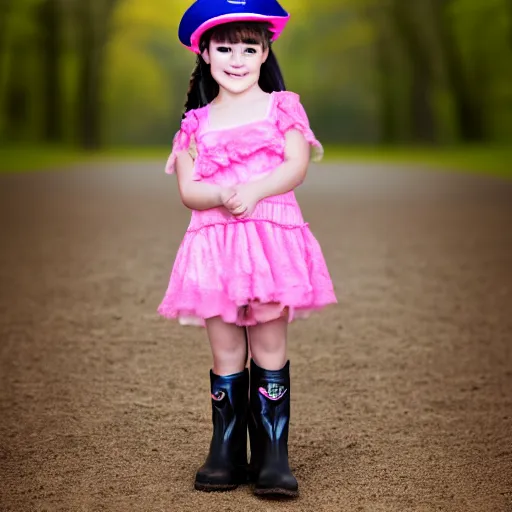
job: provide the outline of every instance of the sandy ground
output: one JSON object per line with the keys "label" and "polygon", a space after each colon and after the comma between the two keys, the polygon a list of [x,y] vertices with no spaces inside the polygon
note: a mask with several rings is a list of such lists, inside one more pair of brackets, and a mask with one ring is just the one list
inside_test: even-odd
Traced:
{"label": "sandy ground", "polygon": [[188,213],[179,202],[173,178],[164,175],[160,165],[143,163],[50,173],[0,176],[0,337],[0,511],[209,511],[303,511],[512,512],[512,182],[420,171],[348,166],[314,166],[299,196],[303,210],[323,248],[341,303],[291,327],[289,344],[292,370],[291,464],[300,483],[301,497],[293,503],[260,501],[245,486],[231,493],[211,495],[193,491],[193,476],[206,454],[210,433],[208,378],[210,353],[203,329],[182,327],[158,317],[155,311],[166,287],[173,258],[187,224]]}

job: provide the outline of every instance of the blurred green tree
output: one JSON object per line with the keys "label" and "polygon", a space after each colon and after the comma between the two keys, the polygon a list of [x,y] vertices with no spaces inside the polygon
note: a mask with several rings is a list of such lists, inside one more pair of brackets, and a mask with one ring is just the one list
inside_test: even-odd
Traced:
{"label": "blurred green tree", "polygon": [[44,111],[43,116],[43,139],[48,142],[60,142],[62,138],[62,88],[61,69],[63,26],[63,14],[59,4],[59,0],[43,0],[38,7],[39,23],[41,27],[42,76],[43,85],[42,102]]}
{"label": "blurred green tree", "polygon": [[102,143],[102,118],[103,106],[102,101],[106,56],[106,46],[112,30],[112,20],[115,7],[119,0],[76,0],[76,13],[78,24],[78,50],[79,72],[77,96],[78,100],[76,104],[78,108],[76,117],[77,121],[79,142],[84,149],[98,149]]}
{"label": "blurred green tree", "polygon": [[[292,21],[275,47],[289,88],[300,93],[316,132],[326,143],[434,144],[509,141],[512,133],[512,42],[512,0],[312,0],[295,0],[292,7]],[[179,44],[176,33],[179,19],[192,0],[87,0],[0,0],[0,136],[3,141],[77,142],[83,148],[96,149],[103,144],[168,144],[179,122],[194,56]]]}

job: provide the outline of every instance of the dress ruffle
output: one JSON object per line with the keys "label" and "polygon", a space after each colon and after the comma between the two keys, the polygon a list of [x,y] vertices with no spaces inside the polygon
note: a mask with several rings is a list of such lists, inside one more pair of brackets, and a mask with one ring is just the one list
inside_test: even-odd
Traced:
{"label": "dress ruffle", "polygon": [[175,171],[175,165],[177,157],[182,151],[190,151],[194,140],[194,135],[199,125],[198,119],[195,111],[190,111],[185,114],[185,117],[182,121],[180,129],[175,135],[173,142],[172,151],[168,158],[165,168],[165,172],[172,175]]}
{"label": "dress ruffle", "polygon": [[304,108],[300,101],[300,97],[298,94],[288,91],[277,93],[277,107],[276,120],[279,131],[283,134],[290,130],[296,129],[302,133],[312,149],[311,160],[318,163],[322,158],[324,153],[322,145],[316,138],[310,127],[309,120]]}
{"label": "dress ruffle", "polygon": [[260,153],[264,153],[266,157],[270,156],[283,155],[284,149],[284,140],[276,132],[275,127],[266,123],[252,124],[238,128],[238,138],[227,137],[224,130],[208,132],[197,141],[199,150],[194,173],[195,179],[210,178],[216,173],[230,171],[230,167],[234,164],[244,164],[250,158]]}
{"label": "dress ruffle", "polygon": [[216,224],[194,232],[187,232],[178,252],[168,288],[158,311],[163,317],[194,319],[198,325],[204,325],[203,319],[219,316],[227,323],[236,323],[240,308],[255,300],[265,303],[277,303],[289,308],[289,321],[308,312],[336,302],[331,280],[318,243],[306,225],[285,228],[268,222],[241,222],[224,225]]}

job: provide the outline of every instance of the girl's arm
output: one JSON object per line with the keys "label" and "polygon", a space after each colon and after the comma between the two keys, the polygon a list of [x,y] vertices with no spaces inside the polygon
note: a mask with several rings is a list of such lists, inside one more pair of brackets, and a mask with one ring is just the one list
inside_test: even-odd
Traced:
{"label": "girl's arm", "polygon": [[284,162],[279,166],[268,176],[260,180],[248,184],[254,191],[259,200],[272,196],[283,194],[292,191],[304,181],[306,174],[310,158],[310,146],[303,134],[297,130],[289,130],[285,136],[285,149]]}
{"label": "girl's arm", "polygon": [[198,182],[193,180],[193,169],[194,163],[192,158],[186,150],[178,154],[176,161],[176,169],[178,180],[179,191],[183,204],[190,209],[195,210],[205,210],[221,206],[228,200],[229,190],[219,186],[211,184]]}

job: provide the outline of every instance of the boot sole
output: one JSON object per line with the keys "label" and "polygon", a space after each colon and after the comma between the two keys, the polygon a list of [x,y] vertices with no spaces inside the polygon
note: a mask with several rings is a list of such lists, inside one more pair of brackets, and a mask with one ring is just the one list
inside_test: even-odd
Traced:
{"label": "boot sole", "polygon": [[253,493],[257,496],[262,496],[272,498],[272,497],[277,498],[281,497],[290,498],[296,498],[300,495],[298,490],[293,490],[278,488],[261,489],[255,488]]}
{"label": "boot sole", "polygon": [[204,484],[195,482],[194,486],[195,490],[205,492],[223,492],[233,490],[237,488],[240,484]]}

